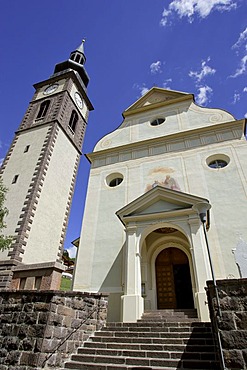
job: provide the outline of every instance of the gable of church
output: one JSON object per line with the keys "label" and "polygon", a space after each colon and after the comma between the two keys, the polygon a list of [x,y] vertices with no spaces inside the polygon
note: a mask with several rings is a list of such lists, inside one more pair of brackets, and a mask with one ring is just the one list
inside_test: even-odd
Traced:
{"label": "gable of church", "polygon": [[133,104],[128,108],[124,111],[123,116],[127,116],[131,114],[137,113],[143,110],[157,108],[157,106],[160,106],[181,101],[181,100],[185,100],[189,99],[192,100],[193,96],[193,95],[186,93],[179,92],[175,91],[162,89],[154,87],[150,90]]}
{"label": "gable of church", "polygon": [[162,213],[168,213],[185,210],[192,210],[193,205],[197,203],[204,202],[208,202],[208,200],[204,198],[199,197],[173,190],[165,188],[160,186],[156,186],[156,187],[150,190],[133,201],[118,211],[116,213],[123,223],[129,218],[145,216],[152,215],[158,215]]}
{"label": "gable of church", "polygon": [[[152,145],[156,140],[158,145],[160,141],[165,142],[167,138],[171,143],[171,139],[176,141],[175,146],[179,149],[184,149],[190,146],[189,139],[184,140],[185,134],[190,135],[192,130],[197,130],[192,140],[197,140],[198,145],[203,145],[207,142],[217,142],[221,136],[215,134],[216,125],[236,122],[233,116],[227,112],[219,109],[206,108],[198,106],[194,103],[194,98],[192,94],[163,89],[154,87],[123,112],[124,120],[118,128],[101,139],[96,145],[93,153],[125,146],[134,145],[141,143],[146,146],[148,141],[152,141]],[[203,129],[204,134],[211,137],[205,140],[198,136]],[[231,131],[228,136],[228,140],[234,138],[234,133]],[[225,130],[225,127],[219,127],[219,130]],[[168,135],[173,135],[173,137],[168,139]],[[178,145],[177,140],[180,142]]]}

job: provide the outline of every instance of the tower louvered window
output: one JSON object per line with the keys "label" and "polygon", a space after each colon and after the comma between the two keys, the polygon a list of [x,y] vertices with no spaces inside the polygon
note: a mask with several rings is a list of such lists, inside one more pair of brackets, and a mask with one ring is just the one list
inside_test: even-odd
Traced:
{"label": "tower louvered window", "polygon": [[73,133],[74,132],[75,132],[77,121],[78,123],[78,115],[75,110],[73,110],[70,118],[69,125],[69,126]]}
{"label": "tower louvered window", "polygon": [[45,117],[47,113],[50,103],[50,100],[45,100],[47,101],[43,101],[40,105],[40,108],[36,119],[39,119]]}

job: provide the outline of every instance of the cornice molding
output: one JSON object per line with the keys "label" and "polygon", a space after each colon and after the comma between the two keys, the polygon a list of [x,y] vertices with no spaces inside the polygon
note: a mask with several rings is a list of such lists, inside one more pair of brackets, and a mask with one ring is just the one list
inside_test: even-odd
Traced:
{"label": "cornice molding", "polygon": [[[183,151],[220,143],[238,139],[238,140],[242,138],[245,119],[241,120],[221,123],[185,131],[180,131],[176,133],[164,136],[136,142],[130,143],[112,148],[108,148],[98,151],[86,154],[87,159],[93,164],[93,167],[99,167],[115,163],[124,162],[129,160],[172,152],[179,152]],[[226,132],[231,130],[231,135],[226,137]],[[207,141],[207,135],[211,139]],[[116,160],[115,156],[118,156],[118,160]],[[114,161],[110,160],[114,157]]]}

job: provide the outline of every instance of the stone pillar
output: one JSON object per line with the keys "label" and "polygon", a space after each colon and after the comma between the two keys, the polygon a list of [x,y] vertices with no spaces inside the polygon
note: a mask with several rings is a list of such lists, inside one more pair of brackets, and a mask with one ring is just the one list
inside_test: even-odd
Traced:
{"label": "stone pillar", "polygon": [[191,218],[188,222],[190,226],[191,232],[191,251],[196,284],[195,301],[195,305],[197,309],[198,315],[201,321],[209,321],[209,312],[207,302],[207,298],[205,290],[206,286],[206,281],[211,278],[209,261],[202,227],[199,218]]}
{"label": "stone pillar", "polygon": [[140,250],[139,239],[136,232],[137,230],[136,226],[127,226],[126,233],[126,239],[125,280],[124,294],[122,297],[122,322],[135,322],[141,317],[144,308],[143,299],[141,295],[141,260]]}
{"label": "stone pillar", "polygon": [[[217,340],[217,331],[219,331],[226,369],[235,370],[247,370],[247,278],[242,279],[233,279],[217,280],[217,286],[221,312],[221,318],[218,314],[218,310],[216,302],[214,285],[212,281],[207,282],[208,289],[207,290],[210,313],[212,324],[212,328]],[[220,369],[223,369],[222,365]]]}

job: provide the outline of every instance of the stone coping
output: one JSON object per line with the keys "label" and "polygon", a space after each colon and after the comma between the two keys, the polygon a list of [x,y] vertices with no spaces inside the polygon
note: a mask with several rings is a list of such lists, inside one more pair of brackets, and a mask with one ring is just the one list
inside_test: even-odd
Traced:
{"label": "stone coping", "polygon": [[104,298],[108,298],[109,294],[107,293],[93,293],[89,292],[73,291],[52,290],[21,290],[13,289],[9,290],[5,289],[0,289],[0,294],[5,294],[3,295],[12,294],[31,295],[47,295],[52,296],[57,295],[65,297],[67,296],[70,297],[84,297],[99,298],[103,297]]}
{"label": "stone coping", "polygon": [[20,264],[14,267],[13,270],[14,271],[24,271],[29,270],[46,269],[54,269],[64,271],[66,268],[66,266],[60,263],[56,262],[46,262],[44,263],[26,264]]}
{"label": "stone coping", "polygon": [[[219,286],[224,286],[229,287],[230,285],[234,285],[239,284],[243,285],[247,284],[247,278],[235,278],[233,279],[228,279],[216,280],[216,285]],[[211,281],[207,281],[207,285],[208,287],[212,287],[213,285],[213,281],[209,280]]]}

